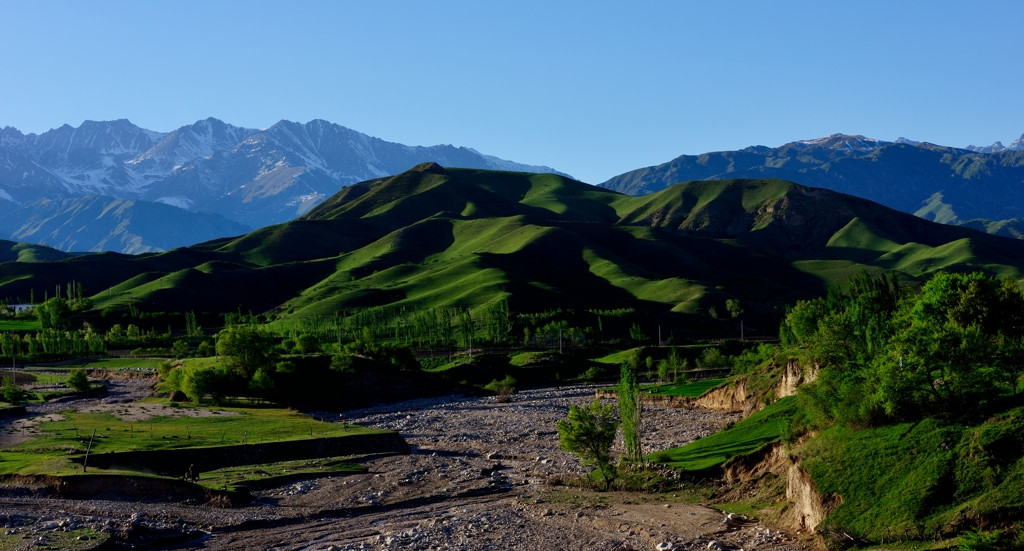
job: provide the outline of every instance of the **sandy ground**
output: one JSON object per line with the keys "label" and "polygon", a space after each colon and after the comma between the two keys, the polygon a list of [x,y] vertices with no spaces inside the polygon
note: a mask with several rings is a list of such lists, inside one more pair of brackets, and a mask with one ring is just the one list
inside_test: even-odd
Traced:
{"label": "sandy ground", "polygon": [[[189,540],[160,549],[364,549],[463,550],[628,549],[785,550],[801,548],[784,535],[738,518],[728,523],[721,512],[666,496],[621,492],[595,492],[550,484],[551,480],[569,478],[584,472],[575,457],[559,450],[554,422],[564,417],[570,403],[583,404],[593,397],[592,387],[523,391],[510,403],[454,397],[407,402],[331,415],[335,420],[398,430],[413,446],[413,454],[367,460],[368,473],[301,480],[255,492],[253,502],[243,508],[221,509],[199,505],[42,499],[0,490],[0,516],[14,514],[25,531],[37,528],[45,517],[126,534],[133,530],[189,534]],[[738,417],[709,411],[662,408],[645,410],[646,445],[650,451],[678,445],[717,430]]]}
{"label": "sandy ground", "polygon": [[[82,398],[74,397],[63,398],[41,403],[26,403],[27,416],[17,419],[0,419],[0,449],[16,445],[35,437],[40,422],[61,419],[60,412],[72,409],[80,411],[91,411],[140,410],[143,405],[132,403],[140,399],[153,395],[153,387],[156,382],[156,376],[126,378],[114,377],[104,380],[108,390],[107,396]],[[157,407],[146,404],[147,409]],[[161,408],[174,409],[160,405]]]}

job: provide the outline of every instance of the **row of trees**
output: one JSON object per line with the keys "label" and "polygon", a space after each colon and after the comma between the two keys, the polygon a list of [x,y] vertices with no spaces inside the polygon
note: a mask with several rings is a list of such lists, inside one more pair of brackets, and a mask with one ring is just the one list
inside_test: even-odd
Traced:
{"label": "row of trees", "polygon": [[0,355],[9,358],[33,358],[42,355],[69,357],[81,357],[106,354],[107,344],[103,337],[89,330],[69,331],[64,331],[53,329],[47,329],[33,334],[19,335],[15,333],[8,333],[0,334]]}

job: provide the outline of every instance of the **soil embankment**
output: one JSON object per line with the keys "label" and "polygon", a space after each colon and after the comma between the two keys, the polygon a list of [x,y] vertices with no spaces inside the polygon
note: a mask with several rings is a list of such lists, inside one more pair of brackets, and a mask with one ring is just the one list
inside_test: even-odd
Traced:
{"label": "soil embankment", "polygon": [[[758,396],[749,396],[747,389],[747,379],[743,377],[711,389],[697,397],[654,395],[641,394],[641,402],[649,406],[708,410],[732,413],[741,413],[745,417],[762,408],[763,404]],[[601,399],[617,399],[617,392],[613,390],[598,389],[595,395]]]}
{"label": "soil embankment", "polygon": [[180,480],[123,475],[86,474],[62,477],[38,475],[34,476],[14,476],[4,477],[4,483],[22,489],[23,495],[80,500],[129,500],[141,502],[180,502],[205,503],[213,500],[219,503],[230,504],[248,503],[251,498],[248,494],[210,490],[198,485]]}

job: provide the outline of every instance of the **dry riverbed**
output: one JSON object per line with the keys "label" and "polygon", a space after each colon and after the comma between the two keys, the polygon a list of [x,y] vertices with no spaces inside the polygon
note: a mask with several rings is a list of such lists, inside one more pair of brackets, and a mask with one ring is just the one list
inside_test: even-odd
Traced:
{"label": "dry riverbed", "polygon": [[[279,486],[256,491],[249,506],[227,509],[177,503],[63,500],[34,497],[28,492],[0,491],[0,515],[18,515],[14,529],[45,535],[42,525],[92,527],[128,537],[129,542],[169,549],[408,549],[517,550],[572,549],[723,549],[768,550],[799,549],[784,535],[738,518],[728,522],[720,512],[666,496],[620,492],[593,492],[549,483],[585,472],[575,457],[559,450],[555,423],[566,415],[570,403],[583,404],[594,397],[591,386],[523,391],[506,404],[491,398],[452,397],[411,401],[339,414],[313,413],[318,417],[399,431],[414,448],[411,455],[376,458],[365,462],[369,473],[293,480]],[[645,444],[650,451],[680,445],[719,429],[739,416],[708,411],[647,407],[644,420]],[[184,540],[176,543],[170,537],[177,533]]]}

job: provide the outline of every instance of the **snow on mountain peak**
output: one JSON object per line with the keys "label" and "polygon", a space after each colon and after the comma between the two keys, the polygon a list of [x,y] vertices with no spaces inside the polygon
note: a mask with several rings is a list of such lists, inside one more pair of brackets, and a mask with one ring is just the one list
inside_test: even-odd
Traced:
{"label": "snow on mountain peak", "polygon": [[1001,141],[997,141],[989,146],[981,146],[969,145],[963,149],[965,149],[979,153],[991,154],[992,153],[998,153],[1004,151],[1020,151],[1024,150],[1024,135],[1022,135],[1008,146],[1004,146]]}
{"label": "snow on mountain peak", "polygon": [[[7,155],[9,167],[0,171],[0,190],[20,202],[42,198],[64,198],[100,193],[122,199],[146,199],[194,210],[209,210],[255,227],[286,221],[303,209],[353,183],[398,173],[429,160],[447,166],[537,172],[557,172],[547,167],[521,164],[456,146],[409,146],[385,141],[318,118],[305,123],[282,120],[265,130],[236,127],[212,117],[163,133],[141,129],[125,119],[103,122],[87,121],[77,128],[66,125],[39,135],[23,135],[13,127],[0,130],[0,159]],[[301,198],[297,204],[285,198]]]}
{"label": "snow on mountain peak", "polygon": [[817,147],[837,150],[860,151],[870,151],[891,143],[866,137],[861,135],[849,135],[839,133],[828,136],[814,139],[797,141],[786,145],[792,145],[800,147]]}

